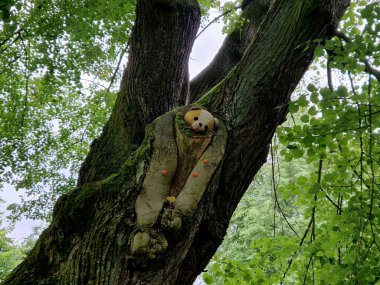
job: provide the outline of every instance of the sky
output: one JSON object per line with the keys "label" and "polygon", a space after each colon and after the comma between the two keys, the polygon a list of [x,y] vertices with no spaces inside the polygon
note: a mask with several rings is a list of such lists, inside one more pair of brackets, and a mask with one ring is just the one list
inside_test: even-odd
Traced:
{"label": "sky", "polygon": [[[203,32],[197,39],[194,44],[190,57],[189,66],[190,78],[194,77],[208,65],[221,46],[225,36],[222,33],[222,29],[223,25],[220,23],[214,23]],[[212,16],[210,19],[214,18]]]}
{"label": "sky", "polygon": [[[190,78],[192,78],[198,74],[204,67],[208,65],[221,46],[225,36],[222,33],[222,29],[223,25],[220,23],[214,23],[205,30],[196,40],[190,56],[189,67]],[[17,242],[21,242],[32,233],[33,227],[40,226],[44,227],[48,226],[41,221],[22,218],[21,221],[17,222],[8,236]],[[0,211],[3,212],[5,217],[7,214],[6,207],[12,203],[19,203],[22,192],[17,192],[12,185],[5,184],[0,195],[1,198],[5,201],[4,204],[0,205]],[[210,15],[210,21],[219,14],[216,11]],[[4,218],[1,227],[8,226]]]}
{"label": "sky", "polygon": [[[8,235],[8,237],[13,238],[17,242],[22,242],[24,238],[28,237],[32,233],[33,227],[40,226],[44,226],[43,221],[37,221],[23,218],[21,221],[17,222],[14,227],[12,231]],[[4,201],[0,208],[1,212],[3,212],[6,217],[7,213],[6,209],[9,204],[15,203],[19,203],[21,200],[19,196],[22,195],[22,192],[17,192],[13,186],[9,184],[5,184],[1,193],[1,197]],[[4,218],[1,227],[9,225]]]}

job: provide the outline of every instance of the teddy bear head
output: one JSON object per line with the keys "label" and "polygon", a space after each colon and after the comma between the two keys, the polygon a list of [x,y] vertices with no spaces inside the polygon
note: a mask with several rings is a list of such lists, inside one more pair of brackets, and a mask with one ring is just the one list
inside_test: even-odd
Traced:
{"label": "teddy bear head", "polygon": [[208,132],[210,133],[217,128],[218,120],[209,112],[205,110],[200,107],[193,107],[185,114],[184,119],[185,121],[190,127],[193,131],[201,133],[204,132]]}

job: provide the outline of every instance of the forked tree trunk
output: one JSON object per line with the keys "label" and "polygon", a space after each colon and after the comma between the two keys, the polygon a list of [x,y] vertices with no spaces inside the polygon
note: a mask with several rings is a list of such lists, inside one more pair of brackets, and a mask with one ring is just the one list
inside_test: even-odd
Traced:
{"label": "forked tree trunk", "polygon": [[[246,26],[242,38],[230,36],[225,42],[216,61],[191,84],[193,94],[188,95],[187,61],[199,22],[199,8],[196,0],[139,0],[137,7],[137,18],[131,41],[129,65],[125,73],[120,93],[111,117],[99,139],[93,144],[90,154],[82,168],[77,188],[60,198],[55,207],[51,225],[43,232],[29,256],[8,278],[3,284],[191,284],[206,265],[221,242],[234,209],[254,176],[266,159],[269,144],[276,128],[285,119],[289,97],[311,62],[315,45],[313,40],[325,38],[336,26],[350,0],[289,0],[275,1],[257,31],[257,21]],[[190,106],[178,107],[183,105],[187,96],[197,101],[196,105],[206,109],[219,119],[219,127],[215,132],[193,133],[184,120],[184,115],[190,110]],[[213,74],[213,68],[227,56],[233,42],[244,49],[220,71]],[[248,13],[250,5],[266,4],[270,1],[251,1],[245,12],[250,17],[255,9]],[[149,123],[145,133],[145,139],[142,130]],[[246,32],[253,27],[249,25],[255,25],[253,32]]]}

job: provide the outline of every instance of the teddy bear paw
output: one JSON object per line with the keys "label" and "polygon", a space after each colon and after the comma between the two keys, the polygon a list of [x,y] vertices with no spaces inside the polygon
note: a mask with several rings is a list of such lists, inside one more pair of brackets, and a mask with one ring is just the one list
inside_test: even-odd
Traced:
{"label": "teddy bear paw", "polygon": [[159,255],[165,251],[168,245],[166,238],[162,234],[156,233],[139,232],[133,237],[131,245],[131,250],[132,254],[141,256],[145,256],[149,259],[155,259]]}

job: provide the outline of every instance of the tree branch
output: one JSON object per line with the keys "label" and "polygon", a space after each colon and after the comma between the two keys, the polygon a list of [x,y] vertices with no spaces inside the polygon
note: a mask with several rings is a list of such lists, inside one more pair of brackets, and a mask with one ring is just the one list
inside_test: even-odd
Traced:
{"label": "tree branch", "polygon": [[[380,83],[380,70],[378,70],[372,67],[372,66],[367,59],[360,60],[365,64],[366,70],[369,74],[372,74]],[[348,43],[351,43],[351,39],[346,35],[342,32],[336,29],[334,35]]]}
{"label": "tree branch", "polygon": [[[23,34],[22,36],[23,31],[27,36],[28,34],[27,30],[23,29],[20,29],[15,32],[14,33],[11,37],[7,38],[0,42],[0,47],[4,45],[10,41],[13,36],[17,35],[9,44],[2,49],[0,49],[0,54],[4,53],[6,50],[19,40],[23,40]],[[16,58],[17,60],[17,57]]]}
{"label": "tree branch", "polygon": [[211,21],[197,34],[196,38],[197,38],[210,26],[214,23],[218,21],[221,18],[227,15],[233,11],[238,9],[242,7],[240,4],[239,6],[233,7],[233,8],[226,11],[220,15],[216,17]]}
{"label": "tree branch", "polygon": [[268,11],[271,0],[258,0],[254,1],[251,1],[242,5],[243,11],[241,17],[248,20],[244,22],[243,27],[237,29],[227,36],[217,54],[209,65],[191,81],[190,88],[190,94],[189,103],[193,103],[213,87],[219,83],[235,66],[239,62],[248,46],[257,32],[258,28]]}
{"label": "tree branch", "polygon": [[120,54],[119,59],[117,65],[114,70],[114,72],[111,78],[109,85],[106,90],[107,93],[109,93],[111,88],[113,84],[117,74],[120,67],[121,62],[124,56],[128,49],[129,45],[127,44],[125,48],[123,48]]}

